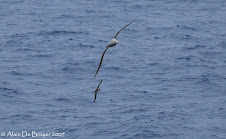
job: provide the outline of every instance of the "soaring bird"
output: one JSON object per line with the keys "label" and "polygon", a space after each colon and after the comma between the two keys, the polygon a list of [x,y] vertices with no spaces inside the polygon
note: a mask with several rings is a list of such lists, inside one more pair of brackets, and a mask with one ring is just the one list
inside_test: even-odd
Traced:
{"label": "soaring bird", "polygon": [[102,82],[102,79],[99,84],[94,92],[95,92],[95,96],[94,101],[95,102],[97,96],[97,92],[100,91],[99,85],[100,86]]}
{"label": "soaring bird", "polygon": [[113,39],[108,43],[104,52],[103,52],[99,66],[94,77],[95,79],[96,75],[97,75],[102,63],[104,55],[105,55],[105,53],[109,47],[113,47],[118,44],[119,44],[118,40],[116,40],[117,35],[124,29],[136,20],[138,17],[135,18],[135,19],[125,26],[120,30],[119,30]]}

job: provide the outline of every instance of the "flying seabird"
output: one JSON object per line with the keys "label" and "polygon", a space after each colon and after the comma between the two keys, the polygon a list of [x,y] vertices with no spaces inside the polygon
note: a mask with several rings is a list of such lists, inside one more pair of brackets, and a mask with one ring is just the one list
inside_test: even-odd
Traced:
{"label": "flying seabird", "polygon": [[108,43],[104,52],[103,52],[99,66],[94,77],[95,78],[101,66],[103,58],[105,53],[109,47],[112,47],[118,44],[119,44],[118,40],[116,40],[117,35],[124,29],[137,19],[138,17],[135,18],[135,19],[125,26],[120,30],[119,30],[113,39]]}
{"label": "flying seabird", "polygon": [[97,96],[97,92],[100,91],[99,85],[100,86],[102,82],[102,79],[99,84],[94,92],[95,92],[95,96],[94,101],[95,102]]}

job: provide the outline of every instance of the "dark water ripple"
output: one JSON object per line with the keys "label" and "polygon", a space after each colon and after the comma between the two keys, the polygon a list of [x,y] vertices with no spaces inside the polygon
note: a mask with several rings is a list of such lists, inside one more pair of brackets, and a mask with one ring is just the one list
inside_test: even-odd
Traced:
{"label": "dark water ripple", "polygon": [[21,95],[21,92],[20,94],[19,90],[12,89],[8,88],[0,88],[2,95],[1,93],[2,96],[13,97],[16,95]]}
{"label": "dark water ripple", "polygon": [[[56,36],[67,35],[71,35],[82,34],[85,32],[81,32],[69,31],[61,30],[57,31],[59,30],[49,31],[43,31],[45,30],[41,31],[38,33],[38,35],[43,36]],[[90,33],[85,33],[87,35]]]}

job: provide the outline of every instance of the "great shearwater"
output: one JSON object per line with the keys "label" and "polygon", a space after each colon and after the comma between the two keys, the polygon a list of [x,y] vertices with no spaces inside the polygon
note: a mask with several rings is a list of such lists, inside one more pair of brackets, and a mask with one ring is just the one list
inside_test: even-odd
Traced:
{"label": "great shearwater", "polygon": [[95,92],[95,96],[94,101],[95,102],[97,96],[97,92],[100,91],[100,88],[99,88],[102,82],[102,79],[99,84],[94,92]]}

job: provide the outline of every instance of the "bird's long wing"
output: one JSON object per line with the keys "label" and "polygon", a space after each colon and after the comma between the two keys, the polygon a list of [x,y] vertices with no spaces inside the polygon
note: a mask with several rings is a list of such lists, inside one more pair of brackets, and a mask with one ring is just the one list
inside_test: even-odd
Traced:
{"label": "bird's long wing", "polygon": [[95,92],[95,96],[94,101],[95,102],[97,94],[97,92]]}
{"label": "bird's long wing", "polygon": [[135,18],[135,19],[125,26],[119,31],[117,33],[114,38],[116,38],[119,33],[128,26],[138,18],[139,16]]}
{"label": "bird's long wing", "polygon": [[99,66],[94,77],[95,78],[101,66],[104,55],[108,48],[108,46],[103,53],[101,59]]}
{"label": "bird's long wing", "polygon": [[103,80],[101,80],[97,88],[98,90],[99,88],[100,84],[101,86],[102,81]]}

